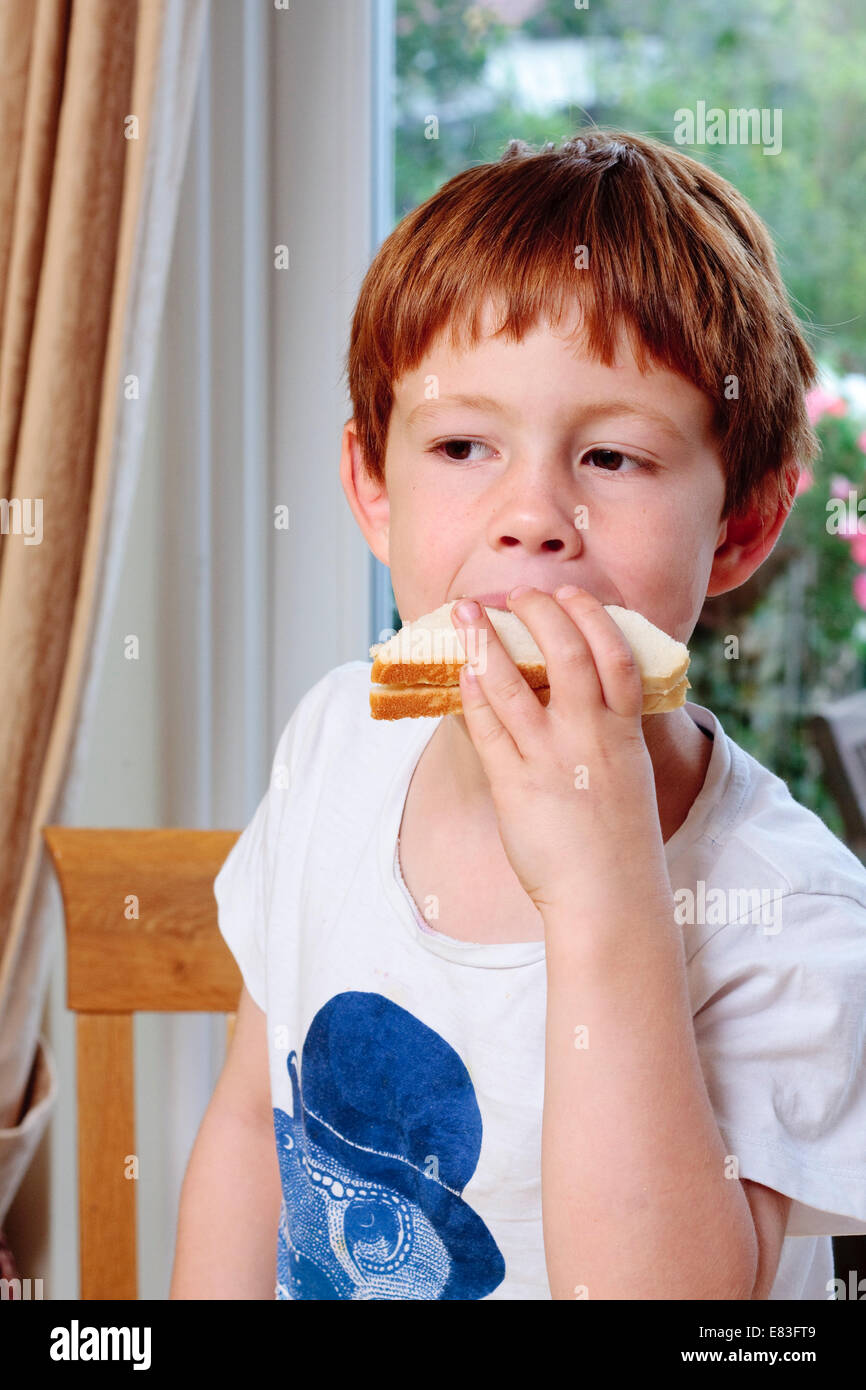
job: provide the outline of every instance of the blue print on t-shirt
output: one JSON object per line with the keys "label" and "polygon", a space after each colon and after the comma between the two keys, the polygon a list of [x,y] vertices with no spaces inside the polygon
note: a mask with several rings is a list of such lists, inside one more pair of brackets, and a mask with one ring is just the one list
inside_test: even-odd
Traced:
{"label": "blue print on t-shirt", "polygon": [[299,1300],[482,1299],[504,1280],[504,1260],[486,1224],[460,1195],[477,1167],[482,1137],[481,1116],[469,1074],[457,1053],[440,1035],[386,997],[372,992],[345,992],[331,998],[315,1015],[303,1045],[300,1076],[294,1050],[286,1060],[292,1088],[292,1115],[273,1109],[283,1195],[277,1251],[277,1296]]}

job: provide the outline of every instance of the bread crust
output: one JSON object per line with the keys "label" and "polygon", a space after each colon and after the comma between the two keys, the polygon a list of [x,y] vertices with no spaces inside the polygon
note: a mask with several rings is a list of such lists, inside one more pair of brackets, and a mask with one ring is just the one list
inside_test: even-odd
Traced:
{"label": "bread crust", "polygon": [[[430,683],[399,686],[395,684],[373,686],[369,694],[372,718],[389,720],[419,717],[437,717],[441,715],[463,713],[460,687],[456,684]],[[686,703],[686,689],[692,688],[684,675],[672,690],[661,693],[644,691],[642,716],[672,711]],[[551,698],[549,685],[532,686],[542,705],[546,706]]]}
{"label": "bread crust", "polygon": [[[374,660],[371,672],[371,681],[375,683],[407,687],[428,686],[454,686],[458,685],[460,668],[466,664],[465,659],[435,663],[382,662],[378,656]],[[543,664],[529,665],[520,664],[518,668],[530,686],[536,688],[548,685],[547,669]]]}

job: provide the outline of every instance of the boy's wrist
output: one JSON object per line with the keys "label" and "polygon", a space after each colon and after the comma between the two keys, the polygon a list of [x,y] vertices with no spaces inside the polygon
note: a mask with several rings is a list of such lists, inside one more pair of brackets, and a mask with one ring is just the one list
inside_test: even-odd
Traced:
{"label": "boy's wrist", "polygon": [[675,903],[666,865],[662,873],[656,866],[626,865],[621,861],[610,865],[610,873],[597,872],[590,877],[575,878],[563,883],[549,902],[540,907],[547,940],[552,943],[564,942],[579,950],[593,951],[610,943],[619,948],[643,925],[653,922],[675,924]]}

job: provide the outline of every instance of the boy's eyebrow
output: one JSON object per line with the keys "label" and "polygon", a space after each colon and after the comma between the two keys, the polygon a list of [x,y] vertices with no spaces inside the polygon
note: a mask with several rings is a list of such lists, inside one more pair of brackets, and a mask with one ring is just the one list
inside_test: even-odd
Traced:
{"label": "boy's eyebrow", "polygon": [[[682,443],[690,442],[685,434],[667,415],[647,405],[637,406],[625,399],[610,399],[604,402],[588,404],[584,413],[597,417],[626,414],[650,420]],[[416,419],[429,415],[435,415],[437,406],[444,404],[458,404],[470,409],[485,410],[510,418],[512,413],[505,404],[485,395],[455,393],[424,402],[414,408],[407,417],[407,425],[411,425]]]}

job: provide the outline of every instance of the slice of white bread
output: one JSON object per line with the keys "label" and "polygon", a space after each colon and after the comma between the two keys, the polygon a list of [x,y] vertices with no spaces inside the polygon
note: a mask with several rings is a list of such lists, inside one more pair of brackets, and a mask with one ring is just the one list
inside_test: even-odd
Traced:
{"label": "slice of white bread", "polygon": [[[462,708],[458,671],[468,658],[484,654],[464,648],[463,635],[450,621],[454,600],[407,624],[389,640],[369,647],[372,659],[370,705],[373,718],[390,719],[460,713]],[[685,677],[690,660],[688,648],[661,630],[638,612],[615,605],[603,605],[629,642],[640,671],[644,696],[642,715],[665,712],[683,706],[690,683]],[[525,624],[512,612],[486,607],[485,611],[506,651],[543,704],[547,705],[550,695],[545,659]]]}

